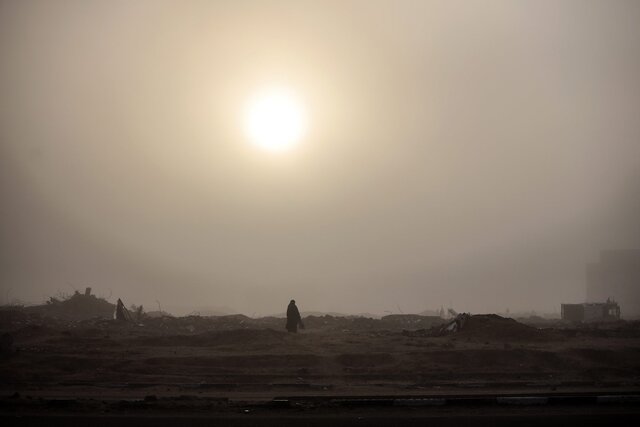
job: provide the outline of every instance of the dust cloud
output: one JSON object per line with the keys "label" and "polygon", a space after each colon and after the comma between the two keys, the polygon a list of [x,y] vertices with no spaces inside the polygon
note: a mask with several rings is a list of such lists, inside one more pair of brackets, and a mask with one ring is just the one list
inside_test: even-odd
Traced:
{"label": "dust cloud", "polygon": [[[558,312],[560,303],[585,300],[585,268],[604,249],[634,248],[640,241],[640,25],[640,2],[561,1],[557,2],[470,1],[463,3],[442,1],[204,2],[147,2],[23,1],[0,3],[0,273],[3,301],[44,302],[48,297],[90,286],[101,296],[180,313],[203,310],[261,315],[282,313],[293,297],[303,311],[355,313],[416,313],[441,306],[476,312],[519,311]],[[281,157],[259,152],[248,144],[240,127],[242,106],[255,90],[274,81],[294,87],[309,107],[310,132],[298,149]]]}

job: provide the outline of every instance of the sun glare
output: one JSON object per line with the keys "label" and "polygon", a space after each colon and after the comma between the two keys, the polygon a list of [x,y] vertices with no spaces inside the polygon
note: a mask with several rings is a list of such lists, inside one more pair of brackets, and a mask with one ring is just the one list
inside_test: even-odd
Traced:
{"label": "sun glare", "polygon": [[270,88],[257,93],[249,102],[245,114],[245,130],[252,143],[266,150],[279,152],[288,150],[299,143],[305,132],[307,124],[306,114],[303,106],[294,92],[285,88]]}

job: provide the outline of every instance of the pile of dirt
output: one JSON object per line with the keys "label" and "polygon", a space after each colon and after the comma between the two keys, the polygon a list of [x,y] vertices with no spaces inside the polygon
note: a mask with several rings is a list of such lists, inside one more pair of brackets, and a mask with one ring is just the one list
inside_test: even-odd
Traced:
{"label": "pile of dirt", "polygon": [[404,335],[409,336],[430,336],[435,337],[452,335],[482,341],[512,341],[541,340],[554,338],[553,333],[549,331],[538,329],[534,327],[523,324],[511,318],[507,318],[494,314],[487,314],[471,315],[467,313],[463,313],[441,326],[434,327],[429,330],[422,330],[413,332],[405,330]]}
{"label": "pile of dirt", "polygon": [[547,318],[533,315],[526,317],[520,317],[514,318],[519,322],[531,326],[539,328],[555,328],[563,325],[564,321],[559,318]]}
{"label": "pile of dirt", "polygon": [[511,318],[507,318],[494,314],[484,314],[480,315],[467,315],[466,322],[464,322],[457,332],[459,334],[474,337],[478,339],[495,340],[532,340],[546,338],[544,331],[521,323]]}
{"label": "pile of dirt", "polygon": [[115,305],[103,299],[90,294],[82,294],[78,292],[65,299],[50,298],[46,304],[24,308],[26,312],[53,318],[69,320],[80,320],[100,318],[108,319],[112,319],[115,311]]}

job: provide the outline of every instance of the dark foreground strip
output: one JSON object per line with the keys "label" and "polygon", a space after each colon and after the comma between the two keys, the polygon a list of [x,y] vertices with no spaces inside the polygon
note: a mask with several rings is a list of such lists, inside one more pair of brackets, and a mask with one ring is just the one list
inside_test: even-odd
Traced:
{"label": "dark foreground strip", "polygon": [[382,397],[355,397],[351,398],[335,397],[286,398],[277,398],[272,401],[280,408],[292,407],[294,403],[299,404],[305,400],[323,401],[331,405],[350,407],[385,407],[392,406],[415,407],[438,406],[491,406],[495,405],[522,406],[556,405],[560,406],[625,404],[626,405],[640,405],[640,394],[624,394],[608,395],[586,394],[570,394],[566,395],[526,395],[488,396],[484,395],[470,396],[409,397],[396,398]]}
{"label": "dark foreground strip", "polygon": [[530,427],[564,427],[575,425],[582,427],[603,426],[618,426],[637,425],[640,420],[640,412],[607,413],[533,414],[529,413],[509,414],[463,414],[450,415],[400,414],[380,412],[372,413],[347,411],[343,413],[290,415],[284,414],[262,415],[185,416],[106,416],[102,415],[32,416],[16,417],[0,415],[0,423],[4,426],[54,427],[65,426],[118,427],[203,427],[207,426],[248,427],[264,426],[275,427],[341,427],[352,426],[389,427],[395,426],[410,427],[458,427],[462,426],[485,427],[505,427],[509,426]]}
{"label": "dark foreground strip", "polygon": [[4,399],[0,411],[0,426],[44,426],[49,427],[68,426],[115,427],[212,426],[301,426],[325,426],[336,427],[357,425],[386,427],[393,426],[474,426],[565,427],[569,425],[592,426],[623,426],[640,425],[640,394],[630,392],[608,395],[593,393],[517,395],[417,396],[362,397],[326,396],[281,398],[253,403],[229,400],[224,398],[200,398],[192,396],[180,396],[172,398],[149,396],[142,400],[119,401],[111,405],[92,400],[84,406],[75,399],[36,400],[47,407],[39,413],[36,408],[18,407],[10,405],[11,400],[26,401],[20,397]]}

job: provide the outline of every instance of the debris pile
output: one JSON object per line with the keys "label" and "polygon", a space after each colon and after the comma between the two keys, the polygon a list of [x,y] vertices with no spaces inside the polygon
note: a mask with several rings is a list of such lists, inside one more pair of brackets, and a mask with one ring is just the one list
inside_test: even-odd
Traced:
{"label": "debris pile", "polygon": [[81,320],[99,318],[112,319],[115,309],[115,305],[103,299],[91,294],[91,288],[87,288],[83,295],[77,291],[69,297],[65,298],[60,298],[50,297],[46,304],[37,306],[27,307],[24,309],[28,312],[49,317],[68,320]]}
{"label": "debris pile", "polygon": [[457,314],[456,317],[444,325],[439,328],[440,335],[443,335],[451,333],[455,333],[463,330],[468,321],[471,317],[471,315],[467,313]]}
{"label": "debris pile", "polygon": [[468,313],[462,313],[443,325],[431,328],[430,330],[410,331],[404,331],[404,335],[409,336],[427,336],[436,337],[453,335],[472,338],[480,340],[526,340],[547,339],[552,337],[548,331],[542,330],[520,323],[513,319],[504,317],[494,314],[490,314],[472,315]]}

